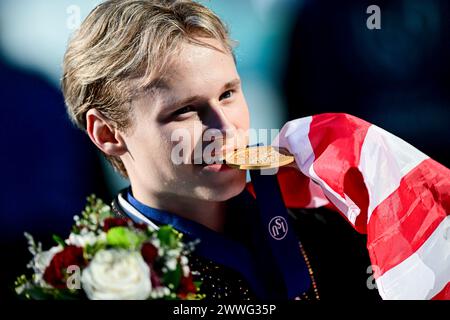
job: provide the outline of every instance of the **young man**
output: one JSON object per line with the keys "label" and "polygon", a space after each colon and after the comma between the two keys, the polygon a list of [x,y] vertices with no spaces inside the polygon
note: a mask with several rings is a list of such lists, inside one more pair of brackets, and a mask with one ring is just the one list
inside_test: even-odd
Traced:
{"label": "young man", "polygon": [[[131,187],[120,194],[113,205],[117,213],[154,225],[169,223],[193,239],[200,239],[200,244],[190,263],[202,282],[202,291],[209,298],[251,299],[256,298],[294,298],[293,294],[288,294],[269,252],[265,252],[264,240],[255,225],[259,209],[250,193],[246,189],[246,171],[231,168],[223,164],[207,164],[194,161],[196,146],[203,151],[212,140],[205,139],[203,133],[211,128],[223,133],[221,152],[247,145],[245,133],[249,128],[249,114],[233,54],[233,44],[224,25],[216,15],[205,7],[193,1],[133,0],[110,0],[101,4],[90,13],[70,42],[64,60],[63,90],[70,117],[81,129],[85,130],[94,144],[105,154],[116,170],[129,179]],[[320,296],[312,266],[304,276],[295,279],[294,297],[316,299]],[[191,160],[178,164],[173,161],[173,150],[180,141],[173,141],[173,133],[180,129],[189,131],[191,149],[183,155]],[[302,264],[309,264],[306,247],[294,253]]]}

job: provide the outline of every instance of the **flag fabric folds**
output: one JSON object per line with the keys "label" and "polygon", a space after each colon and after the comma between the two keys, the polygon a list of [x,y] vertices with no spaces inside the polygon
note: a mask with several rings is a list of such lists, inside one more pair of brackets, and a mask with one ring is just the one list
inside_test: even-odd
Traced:
{"label": "flag fabric folds", "polygon": [[383,299],[450,299],[450,178],[450,170],[394,135],[374,125],[351,115],[328,113],[297,119],[286,123],[271,145],[287,148],[294,156],[299,170],[291,168],[282,168],[277,174],[285,205],[292,208],[309,208],[328,206],[340,212],[357,231],[367,234],[367,247],[370,256],[379,293]]}

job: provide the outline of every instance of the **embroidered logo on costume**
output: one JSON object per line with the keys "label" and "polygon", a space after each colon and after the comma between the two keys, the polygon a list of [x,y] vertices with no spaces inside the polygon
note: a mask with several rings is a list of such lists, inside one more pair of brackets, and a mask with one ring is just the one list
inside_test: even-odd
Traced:
{"label": "embroidered logo on costume", "polygon": [[281,216],[274,216],[269,223],[269,232],[272,237],[276,240],[281,240],[286,236],[288,229],[288,225],[286,219]]}

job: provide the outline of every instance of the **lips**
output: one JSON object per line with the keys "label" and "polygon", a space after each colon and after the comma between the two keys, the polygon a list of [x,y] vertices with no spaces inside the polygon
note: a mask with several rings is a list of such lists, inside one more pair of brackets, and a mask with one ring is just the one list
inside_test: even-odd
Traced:
{"label": "lips", "polygon": [[220,156],[219,157],[221,161],[224,161],[227,155],[236,150],[237,150],[236,146],[226,146],[222,147]]}
{"label": "lips", "polygon": [[203,165],[208,165],[207,162],[214,164],[220,164],[224,163],[227,154],[231,153],[237,149],[236,146],[232,145],[224,145],[218,150],[220,148],[216,148],[212,149],[210,155],[206,154],[207,155],[204,155],[204,151],[203,149],[201,155],[199,154],[196,156],[194,151],[194,157],[193,162],[194,164]]}
{"label": "lips", "polygon": [[203,165],[203,166],[202,170],[212,172],[222,172],[232,170],[237,170],[235,169],[234,169],[225,164],[211,164],[209,165]]}

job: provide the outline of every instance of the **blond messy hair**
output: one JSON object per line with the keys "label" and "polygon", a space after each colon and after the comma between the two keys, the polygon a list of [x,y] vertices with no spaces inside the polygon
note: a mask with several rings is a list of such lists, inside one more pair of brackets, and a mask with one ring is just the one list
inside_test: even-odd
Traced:
{"label": "blond messy hair", "polygon": [[[131,101],[137,92],[150,86],[155,83],[183,42],[189,42],[208,47],[209,45],[198,40],[198,37],[214,38],[220,41],[225,49],[232,53],[234,44],[229,37],[228,29],[211,10],[200,4],[190,0],[109,0],[97,6],[88,16],[69,42],[64,58],[63,69],[62,88],[68,113],[71,119],[79,128],[86,131],[86,112],[94,107],[117,129],[126,132],[132,125]],[[126,170],[120,158],[105,155],[115,169],[126,178]],[[130,86],[130,79],[141,79],[135,87]]]}

